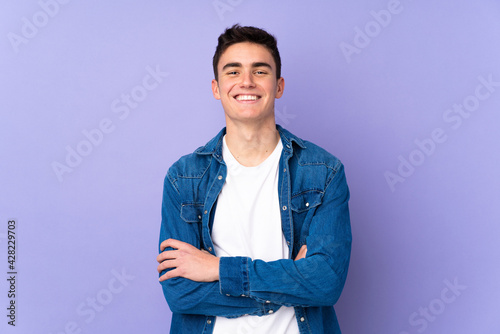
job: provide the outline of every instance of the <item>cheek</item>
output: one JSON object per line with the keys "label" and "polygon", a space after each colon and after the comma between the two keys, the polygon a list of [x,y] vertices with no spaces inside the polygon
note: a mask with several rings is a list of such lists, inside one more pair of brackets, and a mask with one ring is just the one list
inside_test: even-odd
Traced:
{"label": "cheek", "polygon": [[269,84],[265,87],[265,91],[269,93],[270,97],[275,97],[276,93],[277,93],[277,89],[276,85],[270,84]]}
{"label": "cheek", "polygon": [[229,92],[232,88],[233,84],[230,82],[226,82],[228,81],[224,82],[221,86],[221,89],[226,92]]}
{"label": "cheek", "polygon": [[229,98],[230,96],[230,91],[229,87],[220,87],[220,94],[222,98]]}

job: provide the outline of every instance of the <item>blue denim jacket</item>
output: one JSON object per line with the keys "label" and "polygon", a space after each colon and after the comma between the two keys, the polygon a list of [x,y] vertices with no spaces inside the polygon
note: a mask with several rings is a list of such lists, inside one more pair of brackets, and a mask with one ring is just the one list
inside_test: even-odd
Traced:
{"label": "blue denim jacket", "polygon": [[[171,333],[212,333],[216,316],[237,317],[244,315],[266,316],[279,309],[281,305],[294,306],[300,333],[341,333],[333,306],[339,298],[345,282],[350,258],[351,234],[348,206],[349,193],[343,167],[338,159],[323,149],[311,143],[300,139],[278,125],[278,129],[283,145],[279,166],[279,182],[278,189],[283,233],[290,250],[289,259],[266,262],[245,257],[220,257],[219,281],[206,283],[193,281],[180,277],[161,282],[165,297],[172,312]],[[227,175],[227,169],[222,156],[222,139],[226,129],[222,129],[216,137],[193,153],[182,157],[169,169],[164,182],[160,243],[169,238],[181,240],[215,255],[211,235],[211,230],[218,197]],[[304,259],[292,261],[303,244],[307,244],[307,255]]]}

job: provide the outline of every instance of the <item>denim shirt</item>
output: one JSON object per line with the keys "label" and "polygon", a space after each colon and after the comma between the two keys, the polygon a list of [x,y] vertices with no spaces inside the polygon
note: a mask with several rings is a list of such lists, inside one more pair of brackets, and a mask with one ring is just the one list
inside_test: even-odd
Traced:
{"label": "denim shirt", "polygon": [[[294,307],[300,333],[341,333],[333,306],[339,298],[345,282],[350,258],[351,234],[348,206],[349,193],[343,167],[338,159],[320,147],[299,138],[277,125],[283,145],[279,166],[278,190],[283,234],[289,247],[289,258],[270,262],[244,257],[220,257],[219,282],[197,282],[180,277],[172,278],[161,283],[164,295],[172,312],[171,333],[212,333],[216,316],[237,317],[244,315],[266,316],[278,310],[282,305]],[[222,139],[226,129],[222,129],[217,136],[191,154],[182,157],[169,169],[164,182],[160,243],[169,238],[181,240],[215,255],[211,232],[218,197],[228,172],[222,156]],[[293,261],[302,245],[307,245],[307,256],[303,259]]]}

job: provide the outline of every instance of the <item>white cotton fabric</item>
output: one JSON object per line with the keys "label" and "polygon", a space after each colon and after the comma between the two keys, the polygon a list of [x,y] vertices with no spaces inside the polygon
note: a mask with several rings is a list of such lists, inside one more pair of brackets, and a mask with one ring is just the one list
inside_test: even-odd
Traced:
{"label": "white cotton fabric", "polygon": [[[289,250],[282,232],[278,192],[279,162],[283,146],[281,140],[268,158],[258,166],[252,167],[245,167],[236,160],[229,150],[224,136],[223,141],[223,158],[227,166],[227,176],[224,185],[218,198],[212,233],[212,238],[217,257],[232,256],[243,256],[266,261],[272,261],[280,259],[287,259]],[[244,316],[233,318],[216,317],[213,334],[252,333],[298,334],[299,331],[293,307],[282,306],[278,311],[262,317],[252,316]]]}

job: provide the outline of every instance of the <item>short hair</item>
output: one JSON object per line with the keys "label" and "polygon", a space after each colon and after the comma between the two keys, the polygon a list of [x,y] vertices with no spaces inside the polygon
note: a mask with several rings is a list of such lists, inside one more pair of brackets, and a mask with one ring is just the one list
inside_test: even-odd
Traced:
{"label": "short hair", "polygon": [[218,73],[217,68],[221,56],[226,50],[226,49],[232,45],[243,42],[248,42],[261,45],[267,48],[270,52],[276,64],[276,77],[278,80],[281,76],[281,61],[279,52],[277,46],[277,41],[275,37],[262,29],[251,26],[240,26],[239,24],[235,24],[230,28],[226,28],[223,34],[220,35],[218,39],[218,43],[213,59],[213,67],[215,78],[215,80],[218,80]]}

